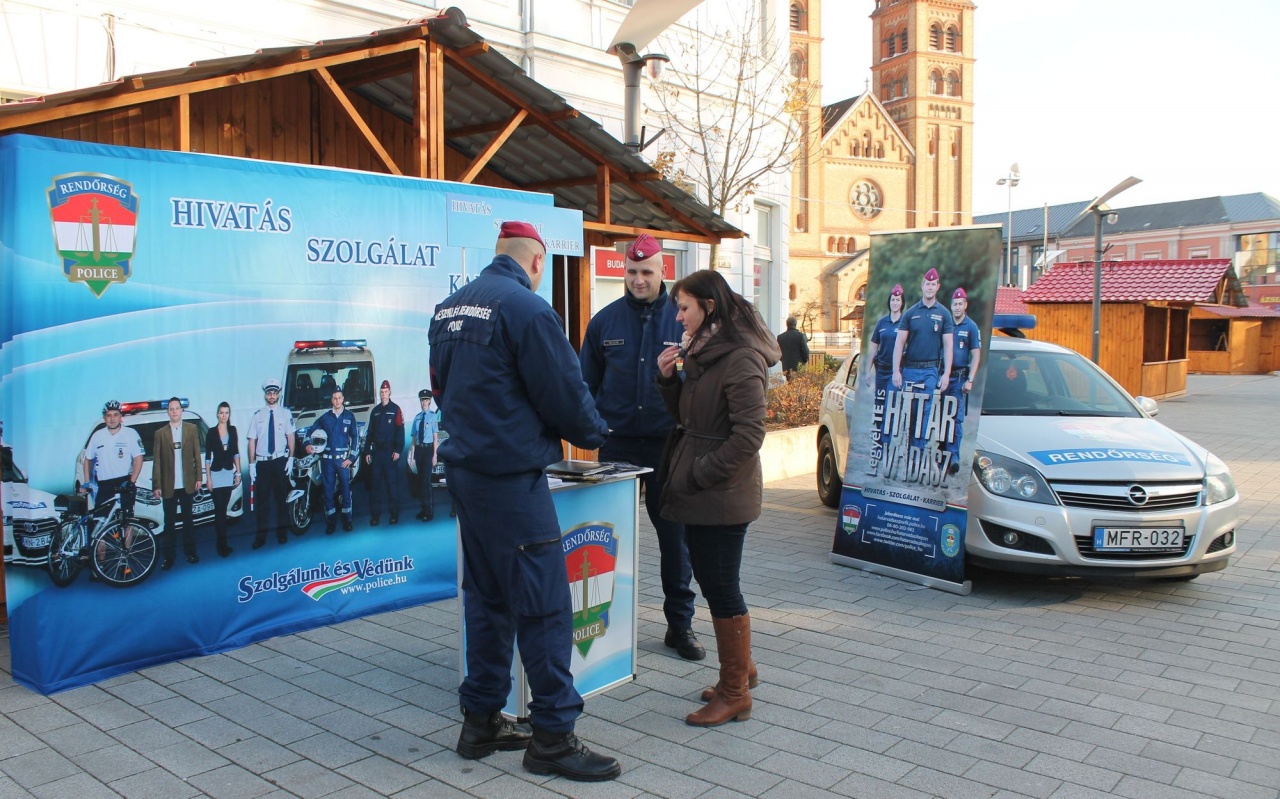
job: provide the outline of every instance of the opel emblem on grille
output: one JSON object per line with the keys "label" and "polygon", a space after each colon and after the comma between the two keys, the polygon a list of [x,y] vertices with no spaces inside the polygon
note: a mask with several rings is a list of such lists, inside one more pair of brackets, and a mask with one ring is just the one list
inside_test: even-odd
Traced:
{"label": "opel emblem on grille", "polygon": [[1128,499],[1131,504],[1135,506],[1143,506],[1148,502],[1149,496],[1147,490],[1143,487],[1139,485],[1133,485],[1128,490]]}

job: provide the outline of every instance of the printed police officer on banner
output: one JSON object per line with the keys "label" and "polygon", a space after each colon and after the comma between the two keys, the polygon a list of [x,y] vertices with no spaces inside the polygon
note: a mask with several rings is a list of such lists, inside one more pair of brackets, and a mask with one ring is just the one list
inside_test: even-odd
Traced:
{"label": "printed police officer on banner", "polygon": [[387,379],[380,385],[379,402],[371,409],[366,435],[364,451],[365,462],[372,465],[371,493],[370,498],[371,526],[379,526],[381,506],[384,497],[388,504],[390,526],[398,524],[401,499],[401,486],[396,474],[396,468],[404,442],[404,424],[403,415],[398,405],[390,400],[391,386]]}
{"label": "printed police officer on banner", "polygon": [[421,389],[418,394],[421,410],[415,417],[410,428],[412,440],[409,457],[409,465],[419,487],[421,511],[416,517],[419,521],[431,521],[434,516],[434,508],[431,483],[433,470],[437,462],[437,451],[439,431],[439,411],[433,406],[431,389]]}
{"label": "printed police officer on banner", "polygon": [[252,549],[260,549],[265,543],[268,535],[274,528],[279,543],[286,544],[289,525],[286,501],[289,488],[288,470],[294,453],[295,428],[291,412],[279,405],[281,382],[278,378],[269,378],[261,384],[266,405],[255,412],[249,424],[246,437],[253,502],[257,523],[257,529]]}
{"label": "printed police officer on banner", "polygon": [[[341,512],[343,531],[351,531],[353,527],[352,519],[351,468],[359,452],[358,429],[354,415],[344,407],[344,392],[340,389],[333,389],[331,396],[331,410],[320,415],[306,431],[307,440],[316,430],[323,430],[327,436],[327,443],[322,456],[321,468],[324,506],[326,514],[326,534],[334,533],[337,515]],[[310,455],[314,449],[311,444],[307,444],[306,451]],[[340,492],[336,508],[334,496],[336,491]]]}
{"label": "printed police officer on banner", "polygon": [[680,344],[684,332],[664,284],[661,245],[647,233],[630,244],[625,256],[624,296],[601,309],[588,323],[579,357],[583,375],[596,403],[596,408],[609,425],[611,434],[598,453],[602,461],[623,462],[653,469],[641,478],[645,491],[645,507],[658,539],[667,631],[663,642],[687,660],[701,660],[707,655],[692,630],[695,596],[691,588],[692,570],[683,525],[660,517],[662,485],[657,475],[667,438],[675,424],[657,388],[657,356],[667,347]]}
{"label": "printed police officer on banner", "polygon": [[[573,611],[558,519],[544,469],[563,457],[561,438],[585,449],[599,449],[608,431],[584,384],[578,359],[553,308],[535,293],[546,271],[546,247],[532,224],[507,221],[501,226],[493,260],[477,278],[438,304],[429,329],[430,367],[435,398],[448,420],[449,437],[441,446],[447,485],[457,511],[463,558],[462,596],[466,631],[466,674],[459,691],[465,721],[455,750],[465,758],[480,758],[496,751],[525,750],[523,765],[529,771],[589,781],[612,779],[622,772],[616,759],[591,752],[574,734],[575,721],[584,707],[570,671]],[[510,691],[513,644],[518,645],[532,695],[529,707],[533,729],[504,720],[501,712]]]}
{"label": "printed police officer on banner", "polygon": [[88,495],[96,483],[95,506],[100,506],[119,493],[121,510],[127,516],[132,515],[136,494],[136,483],[144,461],[144,449],[139,435],[133,427],[122,425],[122,406],[117,400],[108,400],[103,407],[104,426],[98,429],[90,436],[84,451],[83,479],[77,492]]}
{"label": "printed police officer on banner", "polygon": [[954,397],[957,402],[955,417],[954,433],[946,447],[952,456],[947,469],[948,475],[956,475],[960,469],[960,448],[969,397],[981,360],[981,333],[976,323],[967,316],[967,295],[963,287],[957,287],[953,293],[950,307],[955,328],[953,335],[953,353],[949,384],[946,391],[946,396]]}
{"label": "printed police officer on banner", "polygon": [[[936,269],[930,267],[921,280],[922,299],[904,312],[899,324],[894,348],[892,384],[895,389],[925,396],[924,403],[920,411],[924,421],[918,424],[920,435],[915,435],[917,424],[912,421],[911,444],[921,449],[929,442],[927,424],[930,417],[936,392],[945,393],[949,382],[951,368],[954,324],[951,313],[937,302],[937,295],[940,285],[940,276]],[[905,421],[911,414],[907,412],[899,417]],[[899,394],[898,399],[902,400],[904,395]]]}

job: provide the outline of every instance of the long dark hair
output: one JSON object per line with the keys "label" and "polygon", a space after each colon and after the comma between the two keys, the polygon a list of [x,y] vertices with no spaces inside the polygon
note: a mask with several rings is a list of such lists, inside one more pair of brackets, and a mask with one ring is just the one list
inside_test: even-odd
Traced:
{"label": "long dark hair", "polygon": [[[694,298],[705,315],[705,319],[695,335],[695,339],[700,339],[710,334],[712,324],[716,326],[721,335],[741,341],[746,341],[759,336],[771,336],[756,308],[731,289],[723,275],[713,270],[699,270],[676,282],[670,290],[673,304],[679,294]],[[713,304],[709,309],[708,300]]]}

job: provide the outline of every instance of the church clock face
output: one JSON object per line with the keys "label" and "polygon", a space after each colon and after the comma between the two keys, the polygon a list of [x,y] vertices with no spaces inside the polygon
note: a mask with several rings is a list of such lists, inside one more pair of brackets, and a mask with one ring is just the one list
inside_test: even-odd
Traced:
{"label": "church clock face", "polygon": [[881,212],[882,202],[882,195],[880,187],[871,180],[863,180],[858,182],[852,187],[850,195],[850,203],[856,215],[861,219],[868,220],[873,219]]}

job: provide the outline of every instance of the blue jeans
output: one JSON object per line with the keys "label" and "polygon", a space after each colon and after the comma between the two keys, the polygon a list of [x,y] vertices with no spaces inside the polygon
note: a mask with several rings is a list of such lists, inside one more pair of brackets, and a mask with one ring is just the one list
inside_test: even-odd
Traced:
{"label": "blue jeans", "polygon": [[664,596],[664,612],[669,628],[690,629],[694,613],[695,592],[690,588],[692,569],[683,525],[661,517],[662,486],[656,475],[666,441],[661,438],[624,438],[611,436],[600,449],[599,457],[603,461],[623,462],[655,470],[639,478],[644,487],[646,511],[657,536],[660,554],[660,574]]}
{"label": "blue jeans", "polygon": [[746,614],[748,610],[740,588],[740,570],[747,523],[732,525],[685,525],[688,547],[694,575],[698,582],[713,618],[727,619]]}

